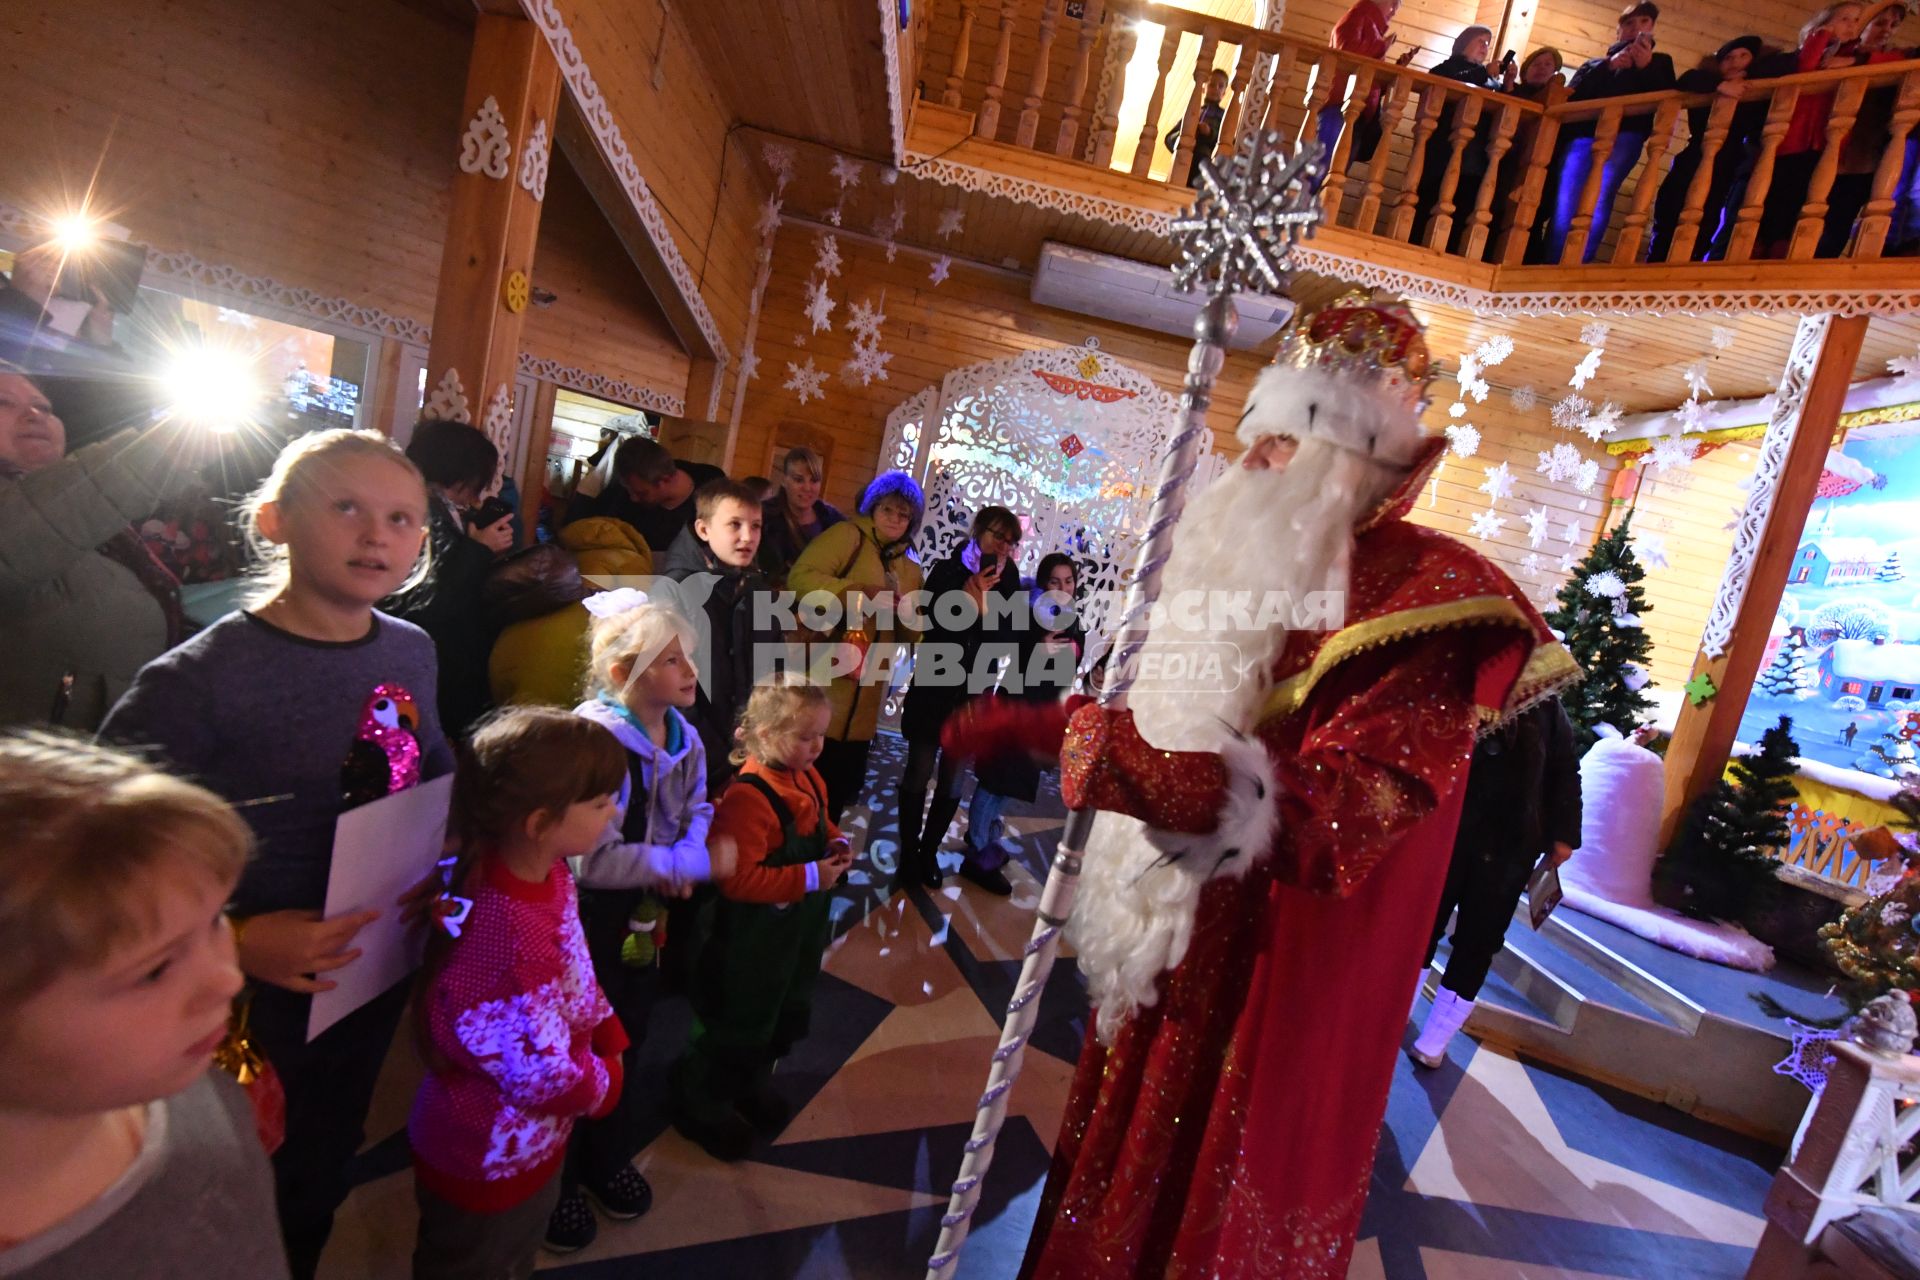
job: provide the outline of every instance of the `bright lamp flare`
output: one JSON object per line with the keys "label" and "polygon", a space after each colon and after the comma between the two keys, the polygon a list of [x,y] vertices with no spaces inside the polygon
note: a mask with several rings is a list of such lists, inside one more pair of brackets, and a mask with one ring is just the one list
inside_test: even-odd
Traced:
{"label": "bright lamp flare", "polygon": [[215,431],[231,431],[258,417],[266,393],[252,360],[240,352],[212,347],[199,347],[176,353],[162,378],[171,414]]}
{"label": "bright lamp flare", "polygon": [[64,252],[71,254],[84,250],[93,244],[99,237],[98,227],[95,221],[84,213],[73,213],[55,220],[52,225],[53,240]]}

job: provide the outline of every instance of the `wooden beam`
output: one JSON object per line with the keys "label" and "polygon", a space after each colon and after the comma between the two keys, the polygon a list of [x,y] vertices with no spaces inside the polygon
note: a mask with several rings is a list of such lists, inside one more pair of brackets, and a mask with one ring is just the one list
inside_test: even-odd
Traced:
{"label": "wooden beam", "polygon": [[[461,119],[462,147],[452,181],[449,220],[439,276],[428,365],[428,412],[448,413],[485,427],[496,396],[506,405],[516,380],[521,329],[538,232],[544,184],[531,191],[519,179],[531,147],[549,147],[560,82],[559,68],[537,26],[523,18],[483,14],[477,18]],[[511,408],[488,429],[504,456],[510,457]],[[464,408],[453,411],[448,397],[457,385]]]}
{"label": "wooden beam", "polygon": [[[1866,332],[1868,317],[1829,318],[1809,375],[1790,362],[1778,392],[1783,412],[1791,413],[1795,399],[1799,402],[1784,465],[1779,471],[1724,651],[1712,658],[1703,650],[1696,658],[1690,677],[1709,677],[1718,692],[1699,704],[1683,704],[1665,759],[1665,788],[1660,837],[1661,849],[1670,844],[1689,804],[1722,775],[1798,548],[1798,536],[1814,497]],[[1750,501],[1766,501],[1759,482]]]}
{"label": "wooden beam", "polygon": [[538,379],[535,383],[535,392],[525,473],[518,479],[522,505],[520,515],[521,526],[531,541],[538,522],[540,506],[546,494],[546,466],[558,389],[557,384]]}

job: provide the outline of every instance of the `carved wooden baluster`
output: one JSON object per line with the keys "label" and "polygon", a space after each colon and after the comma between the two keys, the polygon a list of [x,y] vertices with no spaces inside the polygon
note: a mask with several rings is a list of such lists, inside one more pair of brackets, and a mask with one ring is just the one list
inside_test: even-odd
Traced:
{"label": "carved wooden baluster", "polygon": [[1085,100],[1091,76],[1092,50],[1101,22],[1104,0],[1089,0],[1081,21],[1074,72],[1053,150],[1056,156],[1070,157],[1078,141],[1081,122],[1086,112]]}
{"label": "carved wooden baluster", "polygon": [[1797,85],[1774,89],[1768,115],[1762,130],[1760,146],[1748,183],[1744,203],[1733,228],[1726,257],[1726,262],[1744,262],[1750,259],[1772,177],[1779,143],[1788,130],[1800,93]]}
{"label": "carved wooden baluster", "polygon": [[1049,77],[1052,50],[1063,0],[1045,0],[1040,23],[1038,46],[1027,93],[1017,127],[1015,144],[1024,148],[1032,148],[1035,143],[1041,107]]}
{"label": "carved wooden baluster", "polygon": [[1492,206],[1502,161],[1512,145],[1520,114],[1520,102],[1511,99],[1501,104],[1499,117],[1488,143],[1486,168],[1482,177],[1461,248],[1462,253],[1468,260],[1479,261],[1491,233],[1491,224],[1494,212]]}
{"label": "carved wooden baluster", "polygon": [[1568,92],[1563,84],[1549,87],[1544,104],[1546,109],[1537,120],[1520,179],[1510,195],[1512,212],[1501,233],[1495,256],[1500,265],[1520,265],[1526,253],[1560,132],[1560,119],[1552,110],[1564,102]]}
{"label": "carved wooden baluster", "polygon": [[1283,114],[1294,91],[1293,76],[1298,51],[1291,43],[1282,45],[1275,57],[1265,115],[1259,126],[1263,131],[1281,131],[1284,120]]}
{"label": "carved wooden baluster", "polygon": [[[1298,128],[1296,145],[1317,137],[1319,115],[1334,101],[1337,81],[1346,78],[1337,72],[1339,55],[1330,50],[1322,55],[1315,69],[1312,91],[1306,104],[1306,113]],[[1324,156],[1323,163],[1330,158]]]}
{"label": "carved wooden baluster", "polygon": [[1856,119],[1866,86],[1864,78],[1855,77],[1843,81],[1837,90],[1828,120],[1824,147],[1809,182],[1807,196],[1787,253],[1788,260],[1808,260],[1813,257],[1825,227],[1825,219],[1830,207],[1829,198],[1841,151]]}
{"label": "carved wooden baluster", "polygon": [[1448,138],[1450,144],[1447,164],[1443,172],[1436,203],[1430,213],[1425,242],[1427,247],[1445,252],[1452,230],[1455,208],[1454,200],[1467,146],[1471,145],[1485,100],[1477,94],[1462,92],[1462,99],[1455,113],[1454,126]]}
{"label": "carved wooden baluster", "polygon": [[1870,198],[1862,210],[1857,237],[1852,256],[1858,258],[1878,258],[1883,250],[1896,200],[1894,188],[1903,170],[1908,138],[1915,124],[1920,121],[1920,72],[1911,72],[1903,77],[1889,122],[1890,140],[1876,170]]}
{"label": "carved wooden baluster", "polygon": [[1580,265],[1594,216],[1605,168],[1615,145],[1622,116],[1621,109],[1616,105],[1602,110],[1594,136],[1588,171],[1577,201],[1576,207],[1560,257],[1560,266]]}
{"label": "carved wooden baluster", "polygon": [[961,5],[961,25],[946,86],[942,96],[943,105],[953,108],[960,108],[962,101],[962,88],[969,63],[973,30],[978,7],[976,3],[966,2]]}
{"label": "carved wooden baluster", "polygon": [[1379,214],[1384,180],[1392,153],[1392,142],[1407,103],[1411,97],[1411,77],[1399,74],[1383,96],[1381,107],[1381,121],[1382,137],[1368,165],[1366,180],[1353,224],[1354,229],[1373,234]]}
{"label": "carved wooden baluster", "polygon": [[1009,70],[1012,46],[1015,0],[1003,0],[999,18],[999,34],[992,76],[985,90],[985,97],[977,117],[975,134],[991,140],[997,136],[1006,82]]}
{"label": "carved wooden baluster", "polygon": [[[1391,238],[1403,242],[1410,241],[1416,210],[1419,183],[1424,169],[1426,144],[1436,128],[1446,99],[1446,90],[1436,84],[1422,83],[1418,89],[1421,105],[1415,119],[1408,164],[1389,233]],[[1382,146],[1387,144],[1383,137]]]}
{"label": "carved wooden baluster", "polygon": [[1095,128],[1092,162],[1102,168],[1110,167],[1117,138],[1118,120],[1123,94],[1125,68],[1129,65],[1137,47],[1138,27],[1125,10],[1115,10],[1115,29],[1118,33],[1117,40],[1111,30],[1108,37],[1106,63],[1112,71],[1111,89],[1103,106]]}
{"label": "carved wooden baluster", "polygon": [[1257,55],[1256,45],[1251,40],[1240,46],[1229,86],[1230,101],[1220,127],[1219,136],[1216,142],[1216,156],[1227,156],[1238,150],[1240,125],[1245,97]]}
{"label": "carved wooden baluster", "polygon": [[1160,139],[1159,125],[1172,66],[1176,58],[1182,32],[1177,28],[1163,28],[1161,33],[1156,75],[1130,172],[1137,177],[1147,177]]}
{"label": "carved wooden baluster", "polygon": [[[1210,24],[1203,31],[1200,48],[1194,66],[1191,97],[1180,130],[1174,162],[1168,181],[1175,185],[1185,185],[1190,175],[1194,156],[1198,122],[1205,103],[1206,91],[1218,45],[1218,28]],[[1215,145],[1219,149],[1219,138],[1216,134]]]}
{"label": "carved wooden baluster", "polygon": [[1699,166],[1689,183],[1665,262],[1678,264],[1689,261],[1703,227],[1704,208],[1717,160],[1730,130],[1731,121],[1741,99],[1718,94],[1708,114]]}
{"label": "carved wooden baluster", "polygon": [[[1323,208],[1328,224],[1337,224],[1354,139],[1357,135],[1357,122],[1364,113],[1374,80],[1375,69],[1370,62],[1359,66],[1343,121],[1342,131],[1327,162],[1326,172],[1321,191]],[[1387,141],[1383,138],[1379,145],[1384,147]]]}
{"label": "carved wooden baluster", "polygon": [[1623,221],[1611,260],[1614,265],[1632,264],[1638,260],[1662,170],[1661,163],[1671,145],[1682,103],[1677,96],[1669,96],[1656,110],[1652,131],[1645,148],[1640,175],[1629,210]]}

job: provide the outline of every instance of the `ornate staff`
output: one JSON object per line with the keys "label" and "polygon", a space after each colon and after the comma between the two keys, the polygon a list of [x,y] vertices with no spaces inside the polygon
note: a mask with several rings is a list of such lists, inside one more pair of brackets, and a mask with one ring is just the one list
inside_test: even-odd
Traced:
{"label": "ornate staff", "polygon": [[[1146,619],[1171,548],[1171,532],[1185,505],[1185,486],[1196,465],[1212,389],[1238,321],[1233,296],[1252,279],[1277,292],[1293,245],[1317,223],[1322,213],[1313,181],[1322,147],[1313,141],[1289,158],[1280,147],[1279,133],[1253,134],[1250,150],[1235,154],[1218,173],[1211,165],[1197,165],[1201,191],[1194,207],[1171,225],[1179,239],[1180,257],[1172,272],[1181,291],[1205,290],[1208,296],[1194,323],[1195,341],[1183,390],[1182,421],[1163,462],[1144,541],[1129,587],[1108,680],[1099,696],[1102,706],[1120,705],[1133,681],[1136,656],[1146,637]],[[1042,891],[1034,929],[1008,1012],[934,1254],[929,1258],[927,1280],[946,1280],[967,1236],[1037,1012],[1038,999],[1053,966],[1060,934],[1070,916],[1094,809],[1071,811]]]}

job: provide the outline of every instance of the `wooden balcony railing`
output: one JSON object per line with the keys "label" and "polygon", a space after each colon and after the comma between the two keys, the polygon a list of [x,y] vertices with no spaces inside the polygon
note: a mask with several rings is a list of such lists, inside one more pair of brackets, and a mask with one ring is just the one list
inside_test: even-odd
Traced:
{"label": "wooden balcony railing", "polygon": [[[1144,0],[1089,0],[1081,7],[1055,0],[935,0],[934,23],[959,32],[928,49],[922,71],[945,105],[973,111],[976,136],[1181,187],[1187,183],[1209,75],[1217,65],[1230,73],[1217,153],[1224,155],[1252,128],[1332,140],[1322,192],[1328,223],[1464,259],[1502,264],[1603,262],[1618,266],[1883,256],[1909,183],[1920,189],[1911,154],[1920,148],[1920,62],[1885,63],[1744,82],[1734,92],[1692,96],[1673,92],[1572,103],[1558,85],[1532,101]],[[1801,103],[1830,101],[1814,148],[1782,152]],[[1603,232],[1588,245],[1616,153],[1639,152],[1614,189]],[[1170,162],[1163,140],[1173,102],[1185,104]],[[1123,155],[1122,124],[1145,109],[1130,155]],[[1555,229],[1555,192],[1564,181],[1573,200]],[[1776,180],[1791,227],[1767,209]],[[1774,244],[1760,234],[1770,220]]]}

